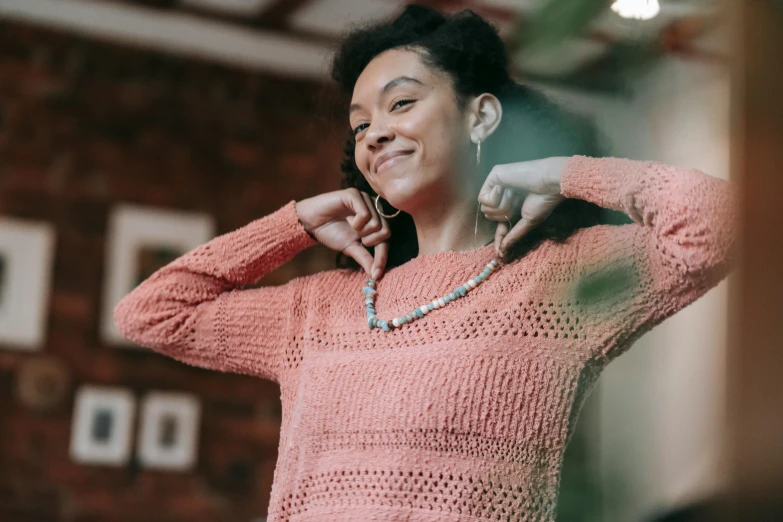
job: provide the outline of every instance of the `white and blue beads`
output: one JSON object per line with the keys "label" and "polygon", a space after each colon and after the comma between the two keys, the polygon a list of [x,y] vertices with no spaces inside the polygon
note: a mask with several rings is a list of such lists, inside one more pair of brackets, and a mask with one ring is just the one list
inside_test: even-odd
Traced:
{"label": "white and blue beads", "polygon": [[436,299],[415,309],[409,313],[387,322],[378,318],[375,310],[376,286],[376,281],[372,279],[366,279],[366,285],[362,290],[365,300],[365,305],[369,329],[380,328],[386,332],[412,322],[423,317],[432,311],[443,307],[459,298],[466,296],[469,292],[476,288],[494,271],[499,267],[499,262],[495,258],[486,265],[479,275],[471,279],[444,296]]}

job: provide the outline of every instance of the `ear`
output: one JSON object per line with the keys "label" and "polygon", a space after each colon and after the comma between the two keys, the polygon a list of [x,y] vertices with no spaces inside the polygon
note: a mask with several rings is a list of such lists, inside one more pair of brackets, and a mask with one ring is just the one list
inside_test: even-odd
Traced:
{"label": "ear", "polygon": [[469,105],[468,110],[469,112],[468,117],[470,138],[473,143],[480,141],[484,141],[492,135],[497,128],[502,118],[502,105],[496,96],[488,93],[484,93],[473,99]]}

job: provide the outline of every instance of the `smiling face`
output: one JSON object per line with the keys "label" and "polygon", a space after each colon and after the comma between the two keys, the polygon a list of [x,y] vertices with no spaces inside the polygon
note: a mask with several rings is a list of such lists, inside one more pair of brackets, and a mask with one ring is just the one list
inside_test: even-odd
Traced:
{"label": "smiling face", "polygon": [[359,77],[354,88],[350,112],[350,123],[356,138],[355,157],[356,164],[373,189],[394,207],[412,213],[417,206],[427,204],[458,190],[461,159],[470,146],[469,123],[464,112],[459,108],[450,77],[446,74],[435,70],[423,63],[416,52],[404,50],[389,50],[379,55],[370,62]]}

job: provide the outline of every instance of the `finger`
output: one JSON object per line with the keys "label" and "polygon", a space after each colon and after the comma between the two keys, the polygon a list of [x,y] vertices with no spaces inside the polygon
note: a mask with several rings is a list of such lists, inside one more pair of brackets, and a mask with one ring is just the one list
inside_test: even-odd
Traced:
{"label": "finger", "polygon": [[507,188],[526,190],[532,190],[530,183],[536,178],[536,169],[541,170],[541,165],[535,160],[527,161],[512,163],[495,165],[490,172],[487,178],[491,185],[500,185]]}
{"label": "finger", "polygon": [[506,216],[508,215],[501,212],[494,212],[490,213],[485,213],[485,218],[491,221],[503,222],[508,221],[508,220]]}
{"label": "finger", "polygon": [[346,218],[347,221],[356,232],[359,233],[366,223],[371,219],[372,215],[364,199],[361,195],[361,192],[357,190],[350,190],[345,192],[344,204],[355,214]]}
{"label": "finger", "polygon": [[487,179],[481,189],[478,196],[478,202],[484,205],[491,206],[492,200],[490,196],[491,193],[494,189],[495,185],[488,185],[489,180]]}
{"label": "finger", "polygon": [[531,196],[525,200],[522,206],[521,213],[521,219],[509,232],[504,239],[500,247],[501,252],[505,252],[510,246],[518,241],[545,219],[551,211],[546,211],[545,207],[542,206],[543,202],[542,198],[538,196]]}
{"label": "finger", "polygon": [[368,247],[372,246],[373,247],[384,241],[388,240],[391,235],[390,227],[387,219],[381,216],[379,216],[381,223],[380,231],[368,233],[368,234],[361,237],[361,243]]}
{"label": "finger", "polygon": [[491,195],[493,202],[492,204],[481,204],[480,208],[482,212],[486,212],[507,211],[508,206],[511,198],[510,191],[504,189],[497,185],[495,190],[500,196]]}
{"label": "finger", "polygon": [[366,248],[357,242],[352,242],[343,252],[343,253],[354,259],[368,274],[372,274],[373,261],[374,263],[373,257]]}
{"label": "finger", "polygon": [[[542,159],[513,163],[495,165],[490,172],[485,181],[480,192],[486,199],[491,193],[495,186],[499,185],[505,188],[542,194],[552,190],[552,183],[548,181],[547,174],[551,168],[552,157]],[[492,204],[488,200],[486,204]]]}
{"label": "finger", "polygon": [[513,199],[514,191],[510,189],[503,189],[501,195],[497,210],[505,213],[509,213],[511,203]]}
{"label": "finger", "polygon": [[388,256],[388,243],[384,241],[376,246],[374,250],[374,261],[372,265],[371,278],[377,280],[381,276],[385,268]]}
{"label": "finger", "polygon": [[372,233],[365,236],[361,237],[361,243],[367,247],[373,247],[383,242],[388,240],[391,234],[390,233],[388,226],[377,232]]}
{"label": "finger", "polygon": [[496,165],[490,172],[483,184],[479,194],[479,201],[489,206],[498,206],[500,194],[499,192],[501,188],[508,185],[504,184],[501,179],[500,173],[502,165]]}
{"label": "finger", "polygon": [[381,220],[381,216],[379,215],[371,198],[366,192],[360,192],[371,215],[370,219],[364,225],[359,233],[362,236],[375,232],[381,229],[382,225]]}
{"label": "finger", "polygon": [[519,211],[519,204],[515,204],[510,208],[506,210],[502,209],[498,210],[492,210],[484,213],[485,218],[492,221],[510,221],[514,217],[518,215]]}
{"label": "finger", "polygon": [[501,256],[501,244],[509,229],[508,224],[504,221],[498,223],[496,230],[494,244],[496,253]]}
{"label": "finger", "polygon": [[506,214],[510,217],[519,216],[520,212],[527,194],[519,191],[513,191],[513,196],[511,199],[509,206],[509,212]]}
{"label": "finger", "polygon": [[519,210],[515,208],[511,208],[509,209],[488,209],[483,212],[485,217],[494,221],[499,221],[503,219],[507,221],[511,218],[512,215],[516,216]]}
{"label": "finger", "polygon": [[497,183],[495,179],[491,179],[491,174],[484,183],[478,197],[478,201],[483,204],[488,206],[495,207],[499,203],[499,199],[501,195],[502,186]]}
{"label": "finger", "polygon": [[533,229],[537,226],[535,223],[523,217],[505,236],[502,240],[500,247],[501,255],[504,255],[507,250],[514,244],[520,240]]}

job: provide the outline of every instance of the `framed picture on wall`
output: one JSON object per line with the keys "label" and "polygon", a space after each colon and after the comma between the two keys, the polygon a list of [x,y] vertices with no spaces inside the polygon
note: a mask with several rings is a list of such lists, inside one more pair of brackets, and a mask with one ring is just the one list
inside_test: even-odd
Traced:
{"label": "framed picture on wall", "polygon": [[44,345],[48,311],[55,237],[54,228],[46,223],[4,217],[0,219],[0,346],[11,349],[30,351],[38,350]]}
{"label": "framed picture on wall", "polygon": [[163,469],[175,471],[184,471],[190,469],[196,461],[200,415],[200,404],[196,396],[188,394],[151,392],[142,399],[139,430],[137,442],[137,456],[142,467]]}
{"label": "framed picture on wall", "polygon": [[95,465],[120,466],[128,462],[132,447],[131,441],[135,404],[135,399],[130,390],[112,387],[84,386],[76,394],[70,442],[70,456],[76,462]]}
{"label": "framed picture on wall", "polygon": [[121,204],[114,208],[109,218],[106,246],[106,265],[104,285],[104,296],[101,323],[101,337],[109,344],[121,346],[135,346],[122,337],[113,321],[113,310],[117,303],[140,283],[157,270],[185,253],[210,240],[214,235],[214,221],[208,214],[168,210],[127,204]]}

